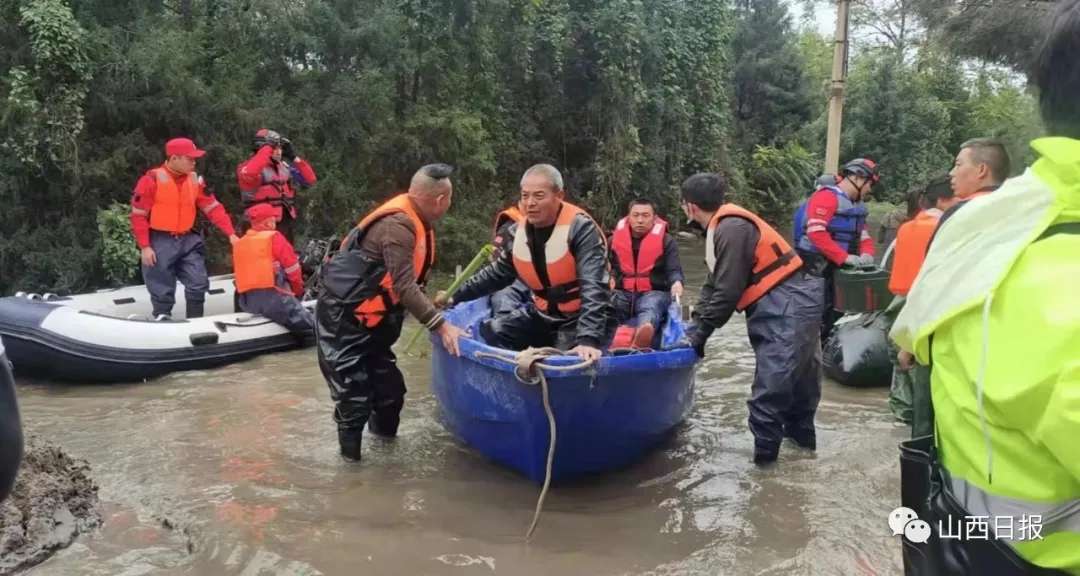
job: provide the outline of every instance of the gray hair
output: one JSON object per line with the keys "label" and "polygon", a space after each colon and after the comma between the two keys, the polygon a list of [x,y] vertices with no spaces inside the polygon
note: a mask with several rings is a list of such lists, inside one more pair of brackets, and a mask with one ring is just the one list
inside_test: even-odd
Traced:
{"label": "gray hair", "polygon": [[420,168],[412,177],[409,188],[410,192],[431,196],[437,196],[443,193],[443,189],[445,185],[443,181],[448,179],[453,172],[453,168],[446,164],[436,163],[426,165]]}
{"label": "gray hair", "polygon": [[534,165],[526,170],[522,177],[522,184],[526,178],[534,174],[539,174],[545,177],[553,186],[556,191],[564,191],[564,182],[560,171],[551,164],[542,163]]}

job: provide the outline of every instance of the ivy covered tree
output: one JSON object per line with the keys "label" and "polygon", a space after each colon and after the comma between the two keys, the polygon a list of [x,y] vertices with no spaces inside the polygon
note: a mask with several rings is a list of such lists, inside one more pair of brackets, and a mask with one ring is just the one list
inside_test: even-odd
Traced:
{"label": "ivy covered tree", "polygon": [[793,33],[787,7],[781,0],[738,0],[737,5],[738,22],[732,45],[734,63],[732,75],[732,111],[734,118],[734,136],[739,152],[748,156],[759,146],[783,146],[813,115],[810,86],[805,77],[806,66],[801,60],[796,38]]}

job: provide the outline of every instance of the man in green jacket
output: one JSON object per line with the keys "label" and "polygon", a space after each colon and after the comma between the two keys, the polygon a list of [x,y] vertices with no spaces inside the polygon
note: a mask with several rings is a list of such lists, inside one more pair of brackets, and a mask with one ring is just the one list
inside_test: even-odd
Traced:
{"label": "man in green jacket", "polygon": [[1041,113],[1049,136],[1031,143],[1041,158],[1021,176],[1009,180],[995,193],[972,201],[940,230],[891,334],[900,347],[914,354],[920,363],[932,366],[931,391],[936,422],[936,444],[943,488],[968,516],[989,518],[989,539],[1006,545],[993,551],[975,539],[941,541],[943,547],[959,548],[962,574],[1003,574],[1011,565],[1000,560],[1012,554],[1028,565],[1020,570],[1051,569],[1080,576],[1080,305],[1075,294],[1080,282],[1080,87],[1080,0],[1061,1],[1033,76],[1039,89]]}

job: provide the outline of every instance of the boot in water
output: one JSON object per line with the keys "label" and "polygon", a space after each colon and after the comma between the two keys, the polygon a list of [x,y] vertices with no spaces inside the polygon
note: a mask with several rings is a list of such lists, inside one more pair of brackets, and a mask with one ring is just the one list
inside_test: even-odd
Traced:
{"label": "boot in water", "polygon": [[362,432],[362,427],[359,431],[350,429],[338,429],[338,436],[341,456],[348,462],[361,462],[361,448]]}

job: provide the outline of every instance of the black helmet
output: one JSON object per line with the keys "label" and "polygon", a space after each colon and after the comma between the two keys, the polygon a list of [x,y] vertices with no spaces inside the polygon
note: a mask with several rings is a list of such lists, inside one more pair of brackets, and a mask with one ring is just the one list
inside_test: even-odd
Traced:
{"label": "black helmet", "polygon": [[856,158],[846,163],[841,169],[841,175],[851,174],[869,179],[873,185],[878,183],[880,179],[877,163],[872,160],[864,158]]}

